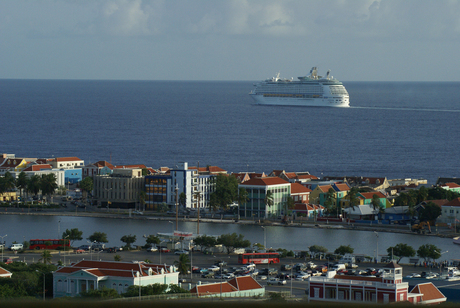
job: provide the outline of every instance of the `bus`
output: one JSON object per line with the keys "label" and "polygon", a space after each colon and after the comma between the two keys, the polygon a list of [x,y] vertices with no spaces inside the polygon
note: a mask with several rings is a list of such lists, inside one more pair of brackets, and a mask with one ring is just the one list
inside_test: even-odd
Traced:
{"label": "bus", "polygon": [[65,245],[66,249],[70,247],[70,240],[68,239],[32,239],[31,241],[30,239],[30,244],[29,249],[34,250],[47,249],[54,250],[59,248],[60,246],[62,250]]}
{"label": "bus", "polygon": [[280,260],[279,253],[269,252],[266,252],[262,253],[245,253],[238,255],[238,263],[241,264],[267,264],[280,263]]}

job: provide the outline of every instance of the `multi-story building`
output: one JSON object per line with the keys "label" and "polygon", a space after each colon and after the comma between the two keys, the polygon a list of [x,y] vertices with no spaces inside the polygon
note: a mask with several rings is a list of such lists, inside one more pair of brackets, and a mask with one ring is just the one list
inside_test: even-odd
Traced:
{"label": "multi-story building", "polygon": [[98,175],[93,178],[94,182],[93,186],[94,196],[98,201],[98,206],[106,206],[109,208],[113,207],[122,208],[135,208],[140,201],[140,193],[144,190],[145,184],[144,176],[142,176],[142,169],[114,169],[112,175]]}
{"label": "multi-story building", "polygon": [[326,276],[320,276],[310,277],[308,287],[309,301],[336,303],[340,302],[353,304],[358,303],[370,304],[375,303],[385,303],[408,302],[416,304],[437,304],[446,301],[446,297],[431,283],[427,283],[416,285],[409,293],[409,283],[403,282],[402,267],[392,261],[383,268],[383,272],[380,277],[351,276],[343,275],[339,275],[334,271],[329,271]]}
{"label": "multi-story building", "polygon": [[[239,206],[239,216],[241,217],[259,219],[278,216],[283,214],[283,213],[287,199],[291,194],[291,183],[278,177],[266,177],[262,178],[253,178],[239,185],[239,188],[244,188],[248,193],[248,201]],[[273,205],[267,206],[266,201],[267,193],[271,193]]]}
{"label": "multi-story building", "polygon": [[58,158],[51,159],[48,163],[52,165],[53,168],[64,169],[82,168],[84,165],[84,161],[80,159],[77,157],[56,157]]}

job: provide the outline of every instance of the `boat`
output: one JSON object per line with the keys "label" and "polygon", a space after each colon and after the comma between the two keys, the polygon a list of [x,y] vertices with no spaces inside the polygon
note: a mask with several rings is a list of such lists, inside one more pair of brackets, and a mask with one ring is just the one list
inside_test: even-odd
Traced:
{"label": "boat", "polygon": [[455,244],[460,245],[460,237],[454,237],[453,240],[453,244]]}
{"label": "boat", "polygon": [[298,80],[280,78],[280,73],[273,77],[258,83],[254,84],[254,89],[248,94],[254,99],[257,104],[264,105],[299,106],[336,107],[349,107],[349,95],[346,89],[341,82],[334,78],[330,74],[329,69],[325,77],[317,75],[317,67],[313,67],[310,71],[310,76],[298,77]]}

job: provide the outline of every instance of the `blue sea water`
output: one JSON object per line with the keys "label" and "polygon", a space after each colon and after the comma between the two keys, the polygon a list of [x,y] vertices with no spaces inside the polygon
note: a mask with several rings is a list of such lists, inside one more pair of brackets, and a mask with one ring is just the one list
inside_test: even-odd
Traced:
{"label": "blue sea water", "polygon": [[433,184],[439,176],[459,176],[460,110],[460,82],[344,82],[350,96],[351,108],[287,107],[255,105],[248,94],[252,87],[252,82],[194,81],[104,81],[82,80],[0,80],[0,107],[2,111],[2,127],[0,153],[13,153],[20,157],[48,157],[77,156],[87,163],[106,160],[116,164],[145,164],[152,167],[169,166],[185,161],[192,165],[216,165],[231,172],[251,171],[268,172],[274,169],[283,169],[287,171],[308,171],[318,176],[332,175],[383,176],[390,178],[426,178]]}

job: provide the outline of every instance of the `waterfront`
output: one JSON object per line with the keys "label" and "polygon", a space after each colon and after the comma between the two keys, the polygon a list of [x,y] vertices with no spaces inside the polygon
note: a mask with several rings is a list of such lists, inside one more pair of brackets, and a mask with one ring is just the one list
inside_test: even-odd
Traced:
{"label": "waterfront", "polygon": [[[77,228],[83,232],[83,240],[74,242],[74,246],[87,244],[86,238],[95,232],[106,232],[109,241],[108,246],[120,246],[124,244],[119,239],[124,235],[133,234],[138,238],[134,245],[145,245],[144,235],[162,233],[171,233],[175,228],[175,222],[173,217],[169,220],[160,220],[143,218],[118,218],[84,217],[61,215],[9,215],[0,215],[0,235],[8,235],[5,239],[8,246],[14,241],[21,242],[35,238],[41,238],[45,239],[56,238],[67,229]],[[420,245],[427,244],[435,244],[443,253],[440,260],[460,259],[460,246],[452,244],[452,238],[443,238],[431,235],[419,235],[408,233],[378,232],[331,228],[271,226],[265,226],[267,247],[280,248],[297,251],[306,250],[309,246],[316,245],[324,246],[331,252],[341,245],[349,245],[354,248],[355,254],[374,256],[378,248],[379,256],[385,255],[388,247],[401,243],[405,243],[417,250]],[[200,234],[219,235],[233,232],[242,234],[253,243],[264,243],[264,229],[259,225],[228,222],[224,223],[216,222],[200,223]],[[196,222],[190,221],[179,221],[179,230],[196,233]]]}

